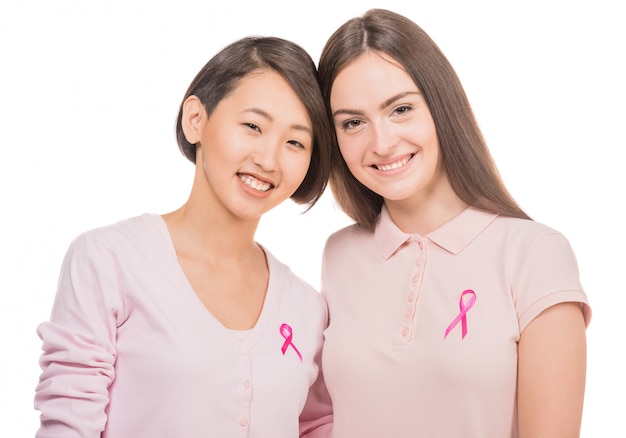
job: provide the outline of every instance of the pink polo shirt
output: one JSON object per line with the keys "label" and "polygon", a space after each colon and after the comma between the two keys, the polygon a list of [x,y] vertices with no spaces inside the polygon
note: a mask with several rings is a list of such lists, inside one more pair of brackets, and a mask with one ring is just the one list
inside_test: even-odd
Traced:
{"label": "pink polo shirt", "polygon": [[587,325],[591,315],[586,296],[580,284],[576,260],[568,241],[559,232],[533,221],[504,217],[470,208],[435,231],[425,236],[406,234],[395,226],[384,207],[374,233],[351,225],[328,238],[323,258],[322,291],[328,302],[330,319],[323,350],[323,368],[334,411],[333,438],[428,437],[517,437],[516,391],[518,343],[522,330],[546,308],[561,302],[581,302]]}

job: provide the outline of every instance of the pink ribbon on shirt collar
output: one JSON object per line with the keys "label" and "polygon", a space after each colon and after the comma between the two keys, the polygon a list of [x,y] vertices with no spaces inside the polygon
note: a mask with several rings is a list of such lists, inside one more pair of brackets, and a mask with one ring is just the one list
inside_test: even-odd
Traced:
{"label": "pink ribbon on shirt collar", "polygon": [[[476,295],[474,291],[469,289],[462,292],[460,298],[459,304],[460,312],[451,323],[447,328],[445,332],[444,339],[447,337],[450,332],[460,321],[462,325],[462,340],[466,336],[468,331],[467,326],[467,314],[474,304],[476,300]],[[465,295],[471,295],[470,300],[465,304],[463,299]]]}
{"label": "pink ribbon on shirt collar", "polygon": [[302,356],[298,349],[293,343],[293,331],[290,325],[283,323],[280,327],[280,332],[285,340],[281,348],[282,354],[285,355],[287,349],[290,345],[296,353],[302,363]]}

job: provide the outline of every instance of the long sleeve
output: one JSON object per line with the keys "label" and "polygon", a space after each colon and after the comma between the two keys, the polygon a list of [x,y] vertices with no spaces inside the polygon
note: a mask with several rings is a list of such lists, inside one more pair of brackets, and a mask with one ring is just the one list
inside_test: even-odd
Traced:
{"label": "long sleeve", "polygon": [[82,235],[73,242],[67,253],[61,270],[57,293],[49,322],[43,323],[38,328],[38,333],[43,342],[43,352],[40,359],[42,371],[35,395],[35,408],[41,411],[41,426],[36,436],[40,438],[46,437],[81,438],[99,437],[106,424],[106,407],[109,401],[108,388],[115,377],[114,365],[116,357],[116,332],[121,305],[118,280],[113,255],[91,238]]}
{"label": "long sleeve", "polygon": [[[331,434],[333,419],[332,402],[325,383],[321,361],[321,350],[323,343],[323,334],[321,334],[320,348],[315,357],[316,365],[319,371],[317,378],[310,388],[305,405],[300,415],[300,437],[307,438],[328,438]],[[322,299],[324,319],[324,327],[328,326],[328,309],[325,300]]]}
{"label": "long sleeve", "polygon": [[326,388],[321,368],[317,379],[310,389],[306,404],[300,416],[300,437],[309,438],[329,438],[332,428],[333,417],[331,401],[330,397]]}

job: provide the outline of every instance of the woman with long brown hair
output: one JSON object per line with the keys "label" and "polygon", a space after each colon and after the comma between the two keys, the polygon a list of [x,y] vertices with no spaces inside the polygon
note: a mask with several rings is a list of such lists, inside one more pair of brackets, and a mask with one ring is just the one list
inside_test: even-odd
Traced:
{"label": "woman with long brown hair", "polygon": [[333,437],[576,437],[580,430],[586,371],[586,329],[591,313],[579,279],[575,254],[562,234],[529,218],[504,187],[455,71],[432,39],[414,21],[390,11],[374,9],[343,24],[327,41],[319,62],[322,90],[337,137],[330,185],[340,206],[356,223],[329,237],[323,259],[322,291],[328,302],[330,319],[323,352],[323,368],[334,411]]}

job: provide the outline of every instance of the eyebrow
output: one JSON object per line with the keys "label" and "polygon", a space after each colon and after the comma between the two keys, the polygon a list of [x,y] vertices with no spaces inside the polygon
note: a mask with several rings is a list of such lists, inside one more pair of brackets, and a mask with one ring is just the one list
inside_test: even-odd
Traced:
{"label": "eyebrow", "polygon": [[[259,115],[269,120],[270,121],[274,121],[274,119],[269,113],[262,109],[256,107],[252,107],[244,110],[244,112],[251,112]],[[290,127],[292,129],[303,131],[312,136],[312,130],[310,126],[301,124],[291,124]]]}
{"label": "eyebrow", "polygon": [[[382,103],[379,107],[382,110],[396,101],[406,96],[411,95],[418,95],[422,94],[418,91],[406,91],[397,94],[389,98]],[[347,109],[340,109],[332,113],[334,118],[335,117],[341,114],[354,115],[359,115],[363,114],[361,110]]]}

